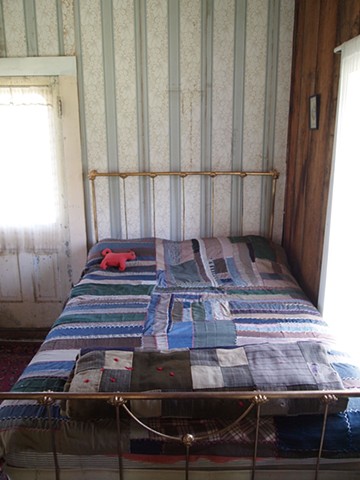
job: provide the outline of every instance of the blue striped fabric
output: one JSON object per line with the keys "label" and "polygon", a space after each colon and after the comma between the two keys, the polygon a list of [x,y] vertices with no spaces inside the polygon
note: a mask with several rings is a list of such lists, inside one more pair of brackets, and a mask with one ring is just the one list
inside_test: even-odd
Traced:
{"label": "blue striped fabric", "polygon": [[[198,239],[181,242],[173,242],[152,238],[129,241],[106,239],[91,247],[81,280],[73,288],[63,311],[54,324],[37,354],[14,386],[14,391],[62,391],[81,349],[94,348],[147,348],[161,350],[180,348],[205,348],[293,342],[310,340],[321,341],[325,346],[330,362],[341,377],[345,388],[360,386],[360,370],[352,365],[346,354],[338,350],[326,324],[316,309],[305,296],[290,273],[282,248],[260,237],[248,236],[228,238]],[[7,452],[7,442],[26,448],[30,430],[40,443],[47,428],[46,409],[31,402],[5,402],[0,405],[0,456]],[[113,426],[108,423],[76,427],[72,423],[73,433],[70,439],[67,431],[69,419],[61,415],[59,404],[51,407],[58,422],[57,438],[64,452],[88,453],[106,433]],[[276,440],[281,431],[283,435],[279,444],[288,456],[296,442],[290,435],[282,422],[279,426],[272,420],[261,420],[271,434],[263,436],[270,439],[262,454],[282,455]],[[342,434],[349,442],[342,445],[342,454],[354,453],[353,440],[360,430],[359,405],[350,399],[348,409],[352,413],[347,422],[341,422]],[[126,270],[122,272],[115,268],[101,269],[102,251],[106,248],[116,251],[134,250],[137,259],[127,262]],[[116,445],[110,444],[106,453],[116,453]],[[301,443],[296,455],[307,454]],[[174,422],[172,428],[181,430],[181,423]],[[89,436],[89,444],[83,441],[83,433]],[[233,439],[229,441],[241,444],[242,438]],[[129,443],[130,453],[133,444],[139,447],[138,441]],[[330,421],[328,428],[331,435],[332,427]],[[159,453],[167,450],[159,447]],[[360,444],[355,451],[360,453]],[[209,429],[213,421],[209,419]]]}

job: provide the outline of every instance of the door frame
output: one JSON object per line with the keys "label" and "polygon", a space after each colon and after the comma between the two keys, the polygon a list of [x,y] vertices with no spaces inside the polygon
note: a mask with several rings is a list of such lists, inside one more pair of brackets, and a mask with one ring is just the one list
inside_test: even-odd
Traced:
{"label": "door frame", "polygon": [[76,56],[57,56],[55,57],[27,57],[5,58],[0,59],[0,76],[57,76],[59,80],[59,93],[63,100],[63,106],[62,119],[64,159],[65,163],[64,175],[67,197],[69,228],[73,273],[72,278],[77,280],[80,276],[86,259],[87,245],[84,197],[83,188],[79,189],[78,185],[83,185],[83,177],[81,159],[80,122],[78,104],[77,69]]}
{"label": "door frame", "polygon": [[[65,188],[70,249],[67,255],[68,261],[63,267],[71,270],[71,276],[68,274],[69,287],[78,281],[85,265],[87,250],[87,239],[86,228],[81,148],[77,76],[76,57],[65,56],[63,57],[32,57],[4,58],[0,59],[0,77],[33,76],[53,76],[58,78],[59,93],[62,103],[62,113],[61,117],[62,129],[62,143],[64,166],[62,174]],[[38,304],[32,319],[29,318],[30,325],[17,325],[21,327],[34,326],[32,322],[40,323],[47,322],[50,320],[43,317],[44,305]],[[65,301],[68,292],[62,292],[63,301]],[[16,301],[13,307],[16,308]]]}

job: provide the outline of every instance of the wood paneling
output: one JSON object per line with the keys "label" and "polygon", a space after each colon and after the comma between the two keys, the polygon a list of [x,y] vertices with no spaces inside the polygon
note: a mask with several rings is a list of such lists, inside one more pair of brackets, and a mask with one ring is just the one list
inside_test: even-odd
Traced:
{"label": "wood paneling", "polygon": [[[297,0],[295,15],[293,63],[288,142],[287,169],[287,184],[286,191],[283,242],[288,254],[290,263],[294,273],[314,303],[317,303],[321,268],[322,254],[330,176],[336,112],[336,106],[340,57],[333,52],[335,47],[359,34],[360,0]],[[309,130],[309,97],[314,94],[320,94],[320,117],[318,130]]]}

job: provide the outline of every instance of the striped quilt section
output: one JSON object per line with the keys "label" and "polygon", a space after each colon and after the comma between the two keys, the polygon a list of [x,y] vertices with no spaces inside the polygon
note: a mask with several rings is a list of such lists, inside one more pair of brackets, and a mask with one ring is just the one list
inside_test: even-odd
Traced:
{"label": "striped quilt section", "polygon": [[[186,348],[206,348],[239,347],[255,344],[277,344],[289,342],[320,341],[324,344],[331,364],[338,373],[345,388],[360,386],[359,369],[352,364],[344,353],[337,350],[327,326],[316,309],[305,296],[289,270],[283,250],[269,240],[255,236],[187,240],[178,242],[155,238],[128,240],[104,239],[91,248],[80,280],[72,289],[62,313],[54,323],[41,347],[14,387],[13,391],[62,391],[73,369],[78,355],[82,349],[117,349],[122,348],[167,350]],[[6,454],[9,444],[16,444],[19,450],[26,449],[30,433],[37,438],[43,449],[52,442],[47,436],[47,408],[30,401],[4,402],[0,405],[0,457]],[[60,405],[54,404],[52,409],[58,430],[57,434],[63,453],[88,454],[103,449],[113,424],[106,419],[95,426],[71,423],[72,437],[67,434],[71,420],[61,413]],[[307,451],[307,446],[299,439],[291,437],[287,426],[291,424],[269,418],[262,420],[263,430],[259,433],[270,439],[263,454],[280,455],[300,455]],[[348,409],[329,424],[329,437],[340,429],[344,454],[352,454],[360,436],[360,402],[350,398]],[[167,443],[145,438],[144,433],[137,436],[125,429],[123,434],[128,436],[128,448],[131,453],[169,453]],[[116,252],[135,251],[136,259],[127,261],[124,272],[113,266],[103,270],[100,266],[105,248]],[[235,434],[229,441],[238,456],[243,438]],[[169,420],[174,431],[182,431],[182,421]],[[204,429],[210,428],[216,419],[203,420]],[[109,445],[104,453],[116,453],[116,445]],[[89,436],[89,445],[82,439],[85,431]],[[154,425],[161,421],[156,419]]]}

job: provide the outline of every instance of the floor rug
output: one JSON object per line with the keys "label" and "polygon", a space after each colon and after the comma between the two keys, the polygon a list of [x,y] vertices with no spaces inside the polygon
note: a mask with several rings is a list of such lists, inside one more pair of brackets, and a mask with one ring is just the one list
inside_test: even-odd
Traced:
{"label": "floor rug", "polygon": [[38,350],[41,344],[40,342],[18,342],[20,341],[8,342],[0,341],[0,392],[6,392],[10,390],[25,368],[35,354]]}

